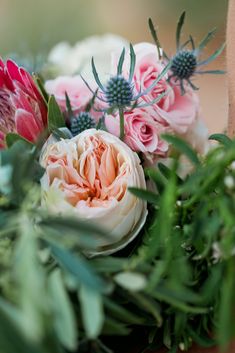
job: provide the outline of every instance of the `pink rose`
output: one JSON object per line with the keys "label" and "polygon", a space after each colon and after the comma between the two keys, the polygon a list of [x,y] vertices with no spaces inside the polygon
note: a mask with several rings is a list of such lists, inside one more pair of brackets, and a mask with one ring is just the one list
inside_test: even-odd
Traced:
{"label": "pink rose", "polygon": [[[157,103],[152,106],[160,118],[164,119],[167,124],[177,133],[186,133],[186,132],[194,122],[196,118],[198,110],[198,98],[191,88],[186,87],[186,94],[182,96],[179,85],[174,83],[168,84],[167,79],[170,73],[163,77],[160,81],[150,92],[142,97],[143,101],[148,103],[164,92],[167,94]],[[133,46],[136,54],[136,63],[134,79],[135,88],[139,92],[143,91],[151,85],[165,67],[165,63],[159,60],[155,45],[148,43],[140,43]]]}
{"label": "pink rose", "polygon": [[66,110],[66,99],[65,95],[66,91],[70,100],[71,106],[75,113],[77,113],[85,109],[86,106],[93,96],[91,92],[87,87],[83,81],[80,76],[61,76],[53,80],[46,81],[45,86],[46,91],[51,95],[54,95],[61,109],[64,111]]}
{"label": "pink rose", "polygon": [[136,197],[127,190],[131,186],[146,188],[144,174],[138,156],[124,143],[116,137],[102,130],[89,129],[69,140],[54,141],[49,139],[42,152],[41,163],[46,170],[41,182],[44,204],[52,211],[58,213],[67,213],[98,224],[106,228],[109,233],[109,238],[97,240],[99,245],[95,253],[111,253],[124,246],[137,235],[146,218],[146,203]]}
{"label": "pink rose", "polygon": [[[160,135],[168,130],[166,126],[164,125],[164,121],[160,122],[155,119],[156,115],[155,111],[150,107],[144,108],[135,108],[133,111],[124,113],[125,141],[132,150],[137,152],[141,152],[145,154],[156,154],[162,157],[166,156],[168,149],[168,145],[165,141],[161,139]],[[107,116],[105,120],[108,131],[117,136],[119,136],[119,120],[118,116]]]}

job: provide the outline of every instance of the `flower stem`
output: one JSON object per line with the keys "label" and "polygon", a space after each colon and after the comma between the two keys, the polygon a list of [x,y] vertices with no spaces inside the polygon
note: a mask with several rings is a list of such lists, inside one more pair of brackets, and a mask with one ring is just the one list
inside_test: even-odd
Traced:
{"label": "flower stem", "polygon": [[120,139],[123,140],[125,136],[124,125],[124,113],[122,108],[119,108],[120,125]]}

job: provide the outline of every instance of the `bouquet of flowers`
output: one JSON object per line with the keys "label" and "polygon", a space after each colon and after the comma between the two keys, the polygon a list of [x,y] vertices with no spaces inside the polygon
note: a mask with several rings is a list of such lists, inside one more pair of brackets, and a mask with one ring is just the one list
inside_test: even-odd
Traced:
{"label": "bouquet of flowers", "polygon": [[128,352],[127,345],[136,340],[139,352],[153,351],[164,346],[172,353],[179,349],[187,351],[194,342],[207,347],[219,344],[226,349],[235,332],[234,307],[235,281],[234,273],[235,237],[234,203],[235,191],[235,142],[225,135],[217,134],[209,138],[218,141],[212,148],[202,115],[194,81],[199,74],[223,74],[220,70],[206,70],[202,68],[221,54],[224,44],[208,58],[203,58],[203,50],[214,35],[214,31],[209,32],[200,43],[196,45],[191,35],[183,41],[181,33],[185,18],[184,12],[179,19],[176,31],[176,53],[171,57],[165,52],[151,18],[148,22],[154,43],[128,44],[125,40],[116,36],[92,37],[71,47],[68,43],[60,43],[51,51],[46,61],[34,74],[29,62],[24,60],[25,69],[10,59],[0,62],[0,270],[0,351],[6,353],[17,353],[107,352]]}

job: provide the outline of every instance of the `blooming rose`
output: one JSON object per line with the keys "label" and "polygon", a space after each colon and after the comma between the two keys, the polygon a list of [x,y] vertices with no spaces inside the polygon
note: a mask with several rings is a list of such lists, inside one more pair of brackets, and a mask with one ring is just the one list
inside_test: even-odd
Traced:
{"label": "blooming rose", "polygon": [[51,65],[57,69],[57,74],[68,75],[76,74],[78,72],[85,76],[87,80],[93,79],[91,68],[91,59],[93,56],[101,79],[105,78],[107,74],[110,74],[111,70],[111,53],[114,51],[120,51],[124,46],[128,46],[127,40],[119,36],[110,34],[100,36],[91,36],[82,41],[78,42],[72,48],[68,43],[64,42],[58,44],[53,48],[49,54],[48,60]]}
{"label": "blooming rose", "polygon": [[86,106],[91,99],[92,98],[92,94],[83,81],[80,76],[76,76],[72,77],[68,76],[61,76],[53,80],[46,81],[45,86],[46,91],[50,94],[55,96],[57,102],[62,110],[65,111],[66,109],[66,97],[66,92],[69,97],[72,109],[77,113],[85,109]]}
{"label": "blooming rose", "polygon": [[[147,107],[145,108],[136,108],[129,112],[124,113],[125,141],[130,147],[133,151],[140,152],[144,153],[146,156],[150,154],[156,154],[161,157],[165,156],[168,150],[168,145],[165,141],[161,139],[160,134],[165,132],[166,134],[167,130],[166,123],[164,126],[164,121],[156,121],[156,114],[152,107]],[[119,124],[119,120],[118,116],[107,116],[105,120],[106,126],[109,132],[117,136],[119,135],[120,129]]]}
{"label": "blooming rose", "polygon": [[[160,118],[165,120],[166,123],[172,128],[175,133],[186,133],[195,120],[198,112],[198,105],[199,105],[197,96],[190,87],[186,87],[186,92],[183,96],[181,93],[180,86],[171,81],[170,84],[167,80],[170,73],[165,75],[156,86],[152,88],[148,94],[142,96],[143,101],[148,103],[154,100],[156,97],[165,92],[165,96],[157,103],[152,106]],[[134,78],[134,84],[137,92],[141,92],[148,88],[154,81],[165,67],[165,63],[159,60],[158,54],[155,45],[148,43],[140,43],[133,46],[136,54],[136,62]],[[129,65],[128,60],[126,60],[124,71],[127,72]]]}
{"label": "blooming rose", "polygon": [[[69,213],[105,227],[110,233],[110,238],[100,240],[97,253],[111,253],[123,247],[137,235],[146,218],[146,203],[131,194],[127,188],[132,186],[146,188],[144,174],[138,156],[124,143],[116,137],[104,131],[92,129],[83,132],[70,140],[63,140],[47,144],[42,152],[41,161],[42,165],[46,170],[41,182],[44,201],[50,210],[60,213]],[[50,194],[54,190],[58,198],[56,204],[50,203]]]}
{"label": "blooming rose", "polygon": [[0,148],[5,146],[5,135],[10,132],[15,132],[31,142],[35,142],[40,134],[45,128],[47,124],[47,109],[43,99],[29,73],[22,68],[19,68],[13,61],[9,60],[5,63],[0,59]]}

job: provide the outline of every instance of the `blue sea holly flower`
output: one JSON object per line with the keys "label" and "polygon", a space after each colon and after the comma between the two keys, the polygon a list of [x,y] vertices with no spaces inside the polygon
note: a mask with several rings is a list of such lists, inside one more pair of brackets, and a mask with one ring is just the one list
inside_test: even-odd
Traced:
{"label": "blue sea holly flower", "polygon": [[222,70],[212,70],[202,71],[200,68],[203,66],[208,64],[217,58],[221,54],[225,47],[225,43],[214,52],[208,59],[202,60],[200,58],[203,51],[206,46],[213,37],[215,35],[216,29],[211,30],[203,39],[199,44],[197,48],[191,35],[188,40],[181,45],[181,34],[185,19],[185,12],[183,12],[179,19],[177,26],[176,33],[176,54],[171,58],[163,51],[158,38],[157,33],[154,27],[153,23],[151,19],[149,19],[149,25],[152,36],[156,44],[159,55],[159,57],[163,57],[170,65],[170,69],[171,73],[169,76],[168,81],[174,80],[174,84],[175,83],[179,82],[181,89],[181,95],[185,94],[184,83],[189,84],[194,91],[199,89],[193,84],[192,79],[195,75],[200,74],[222,74],[226,73]]}
{"label": "blue sea holly flower", "polygon": [[77,114],[74,114],[71,104],[70,99],[67,93],[68,92],[65,93],[66,103],[67,112],[69,119],[69,123],[68,121],[69,128],[73,136],[75,136],[86,130],[96,127],[96,123],[90,112],[93,106],[95,98],[95,94],[93,97],[87,105],[84,111],[81,112]]}
{"label": "blue sea holly flower", "polygon": [[129,76],[128,78],[124,77],[122,72],[125,55],[125,48],[123,49],[118,62],[116,75],[111,76],[105,85],[102,84],[99,78],[95,65],[93,57],[91,62],[93,75],[98,86],[98,92],[95,93],[87,82],[84,78],[82,78],[85,83],[90,90],[95,94],[97,99],[107,104],[108,108],[103,110],[103,112],[113,113],[118,110],[120,118],[120,138],[123,139],[124,137],[124,111],[132,110],[137,107],[140,108],[152,105],[160,101],[165,94],[165,92],[157,97],[149,103],[145,103],[139,102],[139,99],[150,92],[166,74],[169,69],[171,64],[169,62],[165,67],[154,82],[146,89],[140,92],[136,93],[134,90],[134,84],[133,80],[134,76],[136,57],[132,44],[130,44],[130,61]]}
{"label": "blue sea holly flower", "polygon": [[73,136],[75,136],[84,131],[96,127],[96,123],[94,119],[92,117],[89,112],[82,112],[77,115],[78,116],[72,117],[70,124],[70,130]]}

